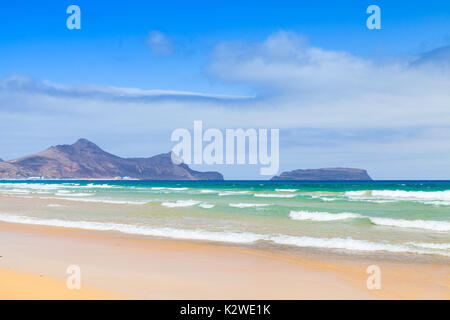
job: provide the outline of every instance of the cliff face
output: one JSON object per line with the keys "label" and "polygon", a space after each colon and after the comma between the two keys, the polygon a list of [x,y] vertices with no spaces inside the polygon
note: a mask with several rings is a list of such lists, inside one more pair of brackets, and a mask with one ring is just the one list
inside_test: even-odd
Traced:
{"label": "cliff face", "polygon": [[322,180],[326,181],[337,180],[372,180],[368,174],[366,170],[353,168],[322,168],[320,169],[306,169],[304,170],[300,169],[281,173],[279,176],[275,176],[270,180]]}
{"label": "cliff face", "polygon": [[170,153],[157,155],[149,158],[122,158],[106,152],[93,143],[85,139],[81,139],[71,145],[60,145],[51,147],[43,152],[0,163],[0,179],[20,179],[34,177],[43,177],[47,179],[107,179],[117,177],[128,177],[136,179],[161,180],[223,180],[223,176],[217,172],[202,172],[194,171],[184,164],[176,165],[172,163]]}

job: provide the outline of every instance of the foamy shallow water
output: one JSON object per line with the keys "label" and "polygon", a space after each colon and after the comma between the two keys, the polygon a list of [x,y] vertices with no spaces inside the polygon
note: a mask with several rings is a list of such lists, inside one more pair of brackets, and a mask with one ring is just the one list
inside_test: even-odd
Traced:
{"label": "foamy shallow water", "polygon": [[[241,244],[274,244],[283,246],[371,253],[388,253],[448,257],[450,253],[450,182],[326,182],[207,182],[91,181],[25,182],[1,181],[0,194],[5,201],[0,201],[0,221],[104,231],[108,230],[132,234],[180,239],[223,242]],[[2,202],[17,198],[32,201],[33,205],[24,204],[17,207],[2,207]]]}

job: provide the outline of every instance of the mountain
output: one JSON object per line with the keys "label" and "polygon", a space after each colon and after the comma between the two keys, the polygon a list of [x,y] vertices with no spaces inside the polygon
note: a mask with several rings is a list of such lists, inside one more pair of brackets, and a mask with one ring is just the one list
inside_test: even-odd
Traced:
{"label": "mountain", "polygon": [[368,174],[366,170],[353,168],[323,168],[319,169],[306,169],[304,170],[300,169],[281,173],[279,176],[275,176],[270,180],[372,180]]}
{"label": "mountain", "polygon": [[192,170],[185,164],[175,165],[171,159],[171,153],[161,154],[148,158],[122,158],[106,152],[93,143],[85,139],[81,139],[71,145],[61,145],[53,146],[39,153],[0,163],[0,179],[24,179],[34,177],[42,177],[46,179],[110,179],[118,177],[126,177],[145,180],[223,180],[223,176],[217,172],[200,172]]}

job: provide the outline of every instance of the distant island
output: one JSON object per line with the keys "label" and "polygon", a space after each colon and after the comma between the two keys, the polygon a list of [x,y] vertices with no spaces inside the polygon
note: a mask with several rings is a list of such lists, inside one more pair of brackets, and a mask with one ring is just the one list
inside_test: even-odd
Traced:
{"label": "distant island", "polygon": [[372,180],[368,174],[366,170],[354,168],[322,168],[320,169],[304,169],[306,170],[299,169],[291,171],[287,171],[282,173],[278,176],[274,176],[271,180],[305,180],[303,181],[312,180],[316,181],[321,180],[329,181],[336,180]]}
{"label": "distant island", "polygon": [[72,145],[61,145],[53,146],[42,152],[12,160],[0,162],[0,179],[128,179],[151,180],[223,180],[222,174],[215,172],[200,172],[192,170],[185,164],[174,164],[171,159],[171,153],[161,154],[147,158],[122,158],[106,152],[95,144],[85,139],[80,139]]}

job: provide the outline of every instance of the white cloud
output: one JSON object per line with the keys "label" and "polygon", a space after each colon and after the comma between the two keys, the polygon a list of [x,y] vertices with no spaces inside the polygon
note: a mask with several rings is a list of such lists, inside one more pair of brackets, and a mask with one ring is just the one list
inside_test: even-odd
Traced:
{"label": "white cloud", "polygon": [[292,122],[293,116],[297,121],[297,126],[349,128],[450,125],[450,73],[448,68],[427,65],[413,66],[407,61],[400,61],[383,64],[357,57],[345,52],[325,50],[307,45],[304,39],[291,32],[281,31],[270,36],[262,43],[245,44],[239,43],[221,43],[214,51],[209,71],[214,76],[233,83],[243,83],[256,87],[262,95],[266,96],[271,106],[284,115],[286,125],[296,127]]}
{"label": "white cloud", "polygon": [[155,30],[151,31],[149,31],[147,38],[147,44],[152,52],[156,55],[171,55],[173,52],[173,45],[172,41],[167,35],[162,32]]}

